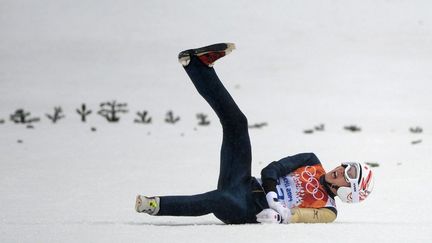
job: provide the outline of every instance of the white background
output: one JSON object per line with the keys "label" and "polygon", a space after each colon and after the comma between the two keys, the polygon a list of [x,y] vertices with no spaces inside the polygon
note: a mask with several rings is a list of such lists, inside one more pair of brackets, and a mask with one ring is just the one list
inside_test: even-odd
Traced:
{"label": "white background", "polygon": [[[5,121],[0,127],[0,242],[305,242],[426,242],[432,240],[430,179],[432,166],[432,67],[432,3],[427,0],[373,0],[236,1],[100,0],[84,1],[52,0],[0,0],[0,119]],[[253,149],[253,174],[259,176],[260,170],[270,162],[299,152],[315,152],[328,171],[343,161],[378,162],[380,166],[375,169],[375,188],[369,199],[360,205],[344,205],[338,200],[339,217],[333,224],[261,225],[224,225],[212,215],[191,218],[155,217],[134,213],[135,194],[155,195],[196,194],[216,188],[221,130],[217,118],[196,91],[177,61],[177,52],[186,49],[226,41],[235,42],[238,49],[215,65],[217,72],[251,123],[268,122],[267,128],[250,130]],[[110,124],[96,114],[100,103],[115,100],[128,103],[130,112],[121,116],[120,124]],[[42,119],[31,129],[10,122],[9,115],[21,108]],[[53,125],[46,117],[56,105],[63,108],[66,118]],[[135,124],[136,111],[148,110],[154,121],[149,125]],[[94,111],[82,124],[76,110],[83,102]],[[197,126],[196,113],[207,113],[212,124],[208,127]],[[168,109],[181,117],[180,122],[174,125],[163,122]],[[306,135],[302,131],[325,123],[325,131]],[[343,130],[345,125],[358,125],[362,132],[354,133]],[[423,134],[411,134],[409,127],[422,126]],[[413,146],[415,140],[423,141]]]}

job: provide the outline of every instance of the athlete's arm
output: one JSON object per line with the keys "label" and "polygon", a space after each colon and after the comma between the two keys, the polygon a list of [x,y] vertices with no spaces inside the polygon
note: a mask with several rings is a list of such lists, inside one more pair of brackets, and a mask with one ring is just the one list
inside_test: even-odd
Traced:
{"label": "athlete's arm", "polygon": [[313,165],[320,164],[320,161],[314,153],[302,153],[293,156],[289,156],[278,161],[274,161],[264,168],[261,172],[261,176],[263,183],[263,187],[266,193],[270,191],[276,191],[277,179],[290,173],[298,168],[305,166],[309,166]]}
{"label": "athlete's arm", "polygon": [[289,223],[328,223],[332,222],[336,219],[336,215],[337,216],[335,212],[329,208],[321,208],[317,209],[313,208],[294,208],[290,210],[292,215]]}

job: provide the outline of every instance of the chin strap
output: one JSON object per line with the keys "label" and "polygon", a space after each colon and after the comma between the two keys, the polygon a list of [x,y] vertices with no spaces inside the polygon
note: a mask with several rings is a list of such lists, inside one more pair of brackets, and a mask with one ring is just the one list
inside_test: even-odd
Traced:
{"label": "chin strap", "polygon": [[322,175],[320,179],[320,182],[324,187],[327,193],[333,198],[336,196],[331,190],[331,188],[335,189],[336,191],[340,188],[339,187],[333,184],[326,181],[325,179],[325,175]]}
{"label": "chin strap", "polygon": [[335,189],[337,191],[340,187],[334,184],[330,183],[327,183],[329,184],[331,188]]}

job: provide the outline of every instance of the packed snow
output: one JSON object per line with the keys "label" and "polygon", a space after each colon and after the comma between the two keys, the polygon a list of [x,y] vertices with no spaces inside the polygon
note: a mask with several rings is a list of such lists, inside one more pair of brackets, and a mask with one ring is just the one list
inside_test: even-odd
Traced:
{"label": "packed snow", "polygon": [[[0,0],[0,242],[335,242],[432,242],[432,197],[430,193],[432,169],[432,14],[432,2],[425,0],[373,0],[241,1],[96,0],[92,1],[44,0],[36,1]],[[259,176],[261,169],[274,160],[301,152],[314,152],[328,171],[344,161],[361,161],[375,163],[375,188],[369,198],[361,204],[347,205],[338,200],[338,218],[332,224],[254,225],[225,225],[212,215],[197,217],[156,217],[135,213],[134,206],[136,194],[153,195],[187,195],[213,190],[217,183],[221,128],[214,113],[198,94],[177,60],[177,53],[182,50],[225,41],[236,42],[238,50],[217,62],[215,67],[220,77],[248,118],[251,125],[266,122],[267,126],[250,129],[253,151],[253,174]],[[127,104],[128,113],[120,113],[120,122],[110,123],[97,113],[101,103],[114,101]],[[32,114],[27,118],[41,118],[30,126],[13,123],[9,117],[20,109]],[[153,121],[149,124],[135,123],[136,113],[146,111]],[[61,107],[65,117],[53,124],[46,114],[54,115],[54,107]],[[76,111],[83,103],[92,112],[84,123]],[[197,113],[208,115],[209,126],[198,126]],[[175,125],[165,122],[168,110],[181,119]],[[347,131],[345,125],[361,128],[358,132]],[[324,132],[313,129],[324,123]]]}

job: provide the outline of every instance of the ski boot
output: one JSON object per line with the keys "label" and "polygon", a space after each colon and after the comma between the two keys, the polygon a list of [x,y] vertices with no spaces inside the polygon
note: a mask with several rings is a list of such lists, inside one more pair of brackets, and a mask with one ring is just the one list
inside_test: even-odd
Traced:
{"label": "ski boot", "polygon": [[159,212],[160,206],[159,207],[160,198],[158,197],[148,197],[140,195],[137,195],[136,199],[135,210],[140,213],[146,213],[151,215],[155,215]]}
{"label": "ski boot", "polygon": [[191,56],[196,56],[201,62],[210,67],[212,67],[215,61],[224,56],[228,55],[231,51],[235,49],[235,43],[219,43],[195,49],[186,50],[179,53],[178,58],[180,63],[185,67],[189,64]]}

